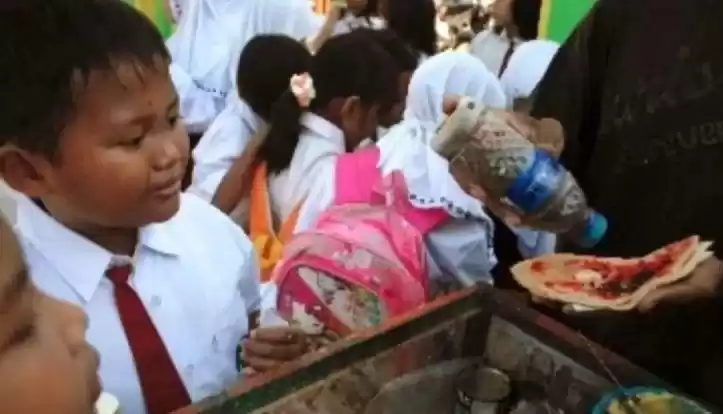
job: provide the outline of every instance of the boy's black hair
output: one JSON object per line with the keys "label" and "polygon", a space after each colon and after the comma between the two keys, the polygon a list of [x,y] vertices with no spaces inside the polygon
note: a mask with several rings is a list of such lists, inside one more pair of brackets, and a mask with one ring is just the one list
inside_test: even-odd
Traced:
{"label": "boy's black hair", "polygon": [[518,30],[518,35],[525,41],[536,39],[538,37],[539,23],[542,4],[542,0],[513,0],[511,10],[512,19]]}
{"label": "boy's black hair", "polygon": [[[334,37],[324,43],[312,59],[310,74],[314,82],[316,94],[308,110],[316,112],[326,107],[333,98],[342,97],[358,96],[363,104],[369,106],[376,104],[385,105],[395,100],[398,70],[389,54],[368,38],[351,33]],[[289,166],[302,130],[300,119],[304,111],[299,105],[294,95],[287,89],[274,106],[270,123],[270,129],[259,152],[259,159],[266,162],[269,172],[276,173],[283,171]]]}
{"label": "boy's black hair", "polygon": [[435,27],[436,23],[436,8],[433,0],[387,0],[387,27],[394,31],[416,51],[420,54],[425,54],[429,56],[436,54],[437,50],[437,36]]}
{"label": "boy's black hair", "polygon": [[360,28],[353,31],[352,33],[358,36],[367,36],[371,40],[375,42],[392,57],[400,70],[404,72],[413,71],[418,67],[419,59],[413,49],[392,30],[388,29],[382,29],[380,30],[368,28]]}
{"label": "boy's black hair", "polygon": [[237,76],[237,84],[239,96],[250,106],[252,110],[266,121],[270,120],[273,105],[278,99],[289,87],[289,82],[292,75],[308,72],[311,66],[312,56],[306,47],[299,42],[286,35],[259,35],[250,40],[241,53],[239,60]]}
{"label": "boy's black hair", "polygon": [[53,157],[58,153],[59,141],[66,126],[75,114],[78,97],[86,86],[91,73],[98,71],[114,71],[120,63],[132,63],[141,73],[144,69],[155,68],[161,62],[170,60],[163,38],[151,22],[132,7],[120,0],[27,0],[23,2],[15,1],[13,7],[5,6],[0,15],[0,145],[11,143],[23,149]]}

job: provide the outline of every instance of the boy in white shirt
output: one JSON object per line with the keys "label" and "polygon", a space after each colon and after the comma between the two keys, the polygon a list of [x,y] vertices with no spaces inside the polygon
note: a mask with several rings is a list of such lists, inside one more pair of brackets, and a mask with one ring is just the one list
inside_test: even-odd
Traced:
{"label": "boy in white shirt", "polygon": [[[168,72],[169,58],[162,39],[151,22],[123,2],[111,0],[50,0],[4,5],[0,18],[0,86],[3,111],[0,115],[0,173],[13,188],[27,195],[18,201],[17,229],[34,283],[50,295],[81,306],[89,316],[88,340],[101,354],[100,374],[107,391],[118,396],[125,413],[164,414],[225,389],[237,378],[237,345],[253,325],[260,300],[257,262],[249,239],[224,215],[200,199],[180,194],[181,181],[189,156],[188,137],[179,120],[177,96]],[[287,328],[254,330],[244,348],[244,358],[250,367],[261,372],[304,353],[304,334]]]}

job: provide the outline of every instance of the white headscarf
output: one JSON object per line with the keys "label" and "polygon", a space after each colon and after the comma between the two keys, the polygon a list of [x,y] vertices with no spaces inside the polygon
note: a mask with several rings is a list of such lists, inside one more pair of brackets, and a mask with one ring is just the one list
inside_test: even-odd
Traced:
{"label": "white headscarf", "polygon": [[452,51],[448,51],[433,56],[424,61],[414,73],[410,82],[404,115],[405,119],[413,118],[419,121],[440,124],[444,119],[444,114],[442,108],[445,95],[467,96],[479,102],[492,107],[505,108],[507,101],[500,84],[496,77],[479,60],[467,53]]}
{"label": "white headscarf", "polygon": [[234,40],[231,29],[234,20],[240,20],[247,0],[197,0],[183,2],[179,24],[176,31],[167,42],[173,61],[178,65],[190,76],[200,89],[217,97],[223,98],[227,94],[231,87],[227,77],[227,72],[230,50]]}
{"label": "white headscarf", "polygon": [[530,96],[537,86],[546,72],[549,65],[557,52],[559,48],[559,44],[553,41],[547,40],[533,40],[520,45],[514,52],[509,61],[507,68],[501,78],[501,82],[510,105],[516,98],[526,98]]}
{"label": "white headscarf", "polygon": [[322,21],[313,12],[307,0],[197,0],[184,3],[178,28],[167,43],[174,62],[183,68],[201,89],[220,97],[226,97],[235,86],[238,60],[242,50],[253,37],[262,34],[284,34],[297,39],[311,36],[320,28]]}
{"label": "white headscarf", "polygon": [[237,67],[239,58],[242,50],[253,37],[263,34],[283,34],[298,40],[306,39],[316,34],[320,29],[324,21],[323,17],[319,16],[314,13],[308,0],[233,0],[240,4],[242,9],[234,22],[236,33],[230,55],[232,59],[228,68],[228,78],[232,85],[236,84]]}

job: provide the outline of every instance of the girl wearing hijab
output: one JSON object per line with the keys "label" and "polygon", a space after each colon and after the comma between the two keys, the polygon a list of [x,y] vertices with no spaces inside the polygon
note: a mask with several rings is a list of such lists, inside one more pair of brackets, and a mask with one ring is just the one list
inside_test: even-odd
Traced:
{"label": "girl wearing hijab", "polygon": [[495,0],[491,7],[490,14],[494,22],[493,27],[478,34],[472,41],[470,47],[470,52],[484,63],[490,71],[499,76],[504,72],[515,49],[523,43],[537,38],[542,0]]}
{"label": "girl wearing hijab", "polygon": [[[425,61],[412,76],[404,117],[407,122],[411,120],[424,124],[427,130],[435,131],[445,118],[443,107],[445,99],[451,96],[465,96],[493,108],[506,108],[507,100],[499,81],[479,60],[464,52],[448,51],[439,54]],[[554,251],[555,236],[524,229],[513,229],[519,254],[528,257]],[[432,139],[434,134],[419,134],[426,139]],[[505,225],[500,221],[496,221],[496,229]],[[505,228],[498,231],[510,232]]]}
{"label": "girl wearing hijab", "polygon": [[[379,168],[383,176],[397,170],[402,172],[410,194],[410,200],[414,207],[421,209],[443,209],[449,218],[439,227],[429,233],[425,238],[429,261],[429,276],[436,286],[458,282],[465,285],[481,280],[491,282],[490,272],[497,262],[490,242],[494,224],[484,211],[480,202],[465,193],[450,174],[448,162],[434,152],[428,144],[444,116],[443,109],[443,95],[447,92],[445,84],[454,84],[453,91],[486,98],[504,106],[505,99],[497,80],[486,71],[483,64],[465,53],[449,52],[431,58],[423,63],[413,75],[407,100],[407,107],[402,122],[392,128],[377,144],[380,154]],[[296,228],[297,232],[310,228],[318,216],[331,204],[335,197],[336,180],[334,169],[330,167],[317,179],[302,208]],[[468,80],[457,82],[455,78]]]}
{"label": "girl wearing hijab", "polygon": [[528,113],[529,103],[538,84],[546,73],[547,69],[559,48],[559,44],[549,40],[533,40],[523,44],[515,51],[510,59],[507,69],[503,74],[500,81],[508,101],[508,106]]}
{"label": "girl wearing hijab", "polygon": [[442,122],[444,118],[442,103],[445,96],[453,95],[469,97],[488,106],[505,109],[507,101],[499,81],[480,61],[467,53],[455,51],[447,51],[432,57],[422,63],[414,73],[410,81],[404,117],[438,124]]}
{"label": "girl wearing hijab", "polygon": [[174,65],[175,79],[181,100],[181,116],[189,121],[189,133],[202,134],[219,113],[226,107],[228,101],[239,99],[232,92],[235,88],[239,56],[246,44],[258,34],[284,34],[300,41],[318,32],[319,21],[306,0],[200,0],[181,3],[180,19],[177,30],[167,43]]}

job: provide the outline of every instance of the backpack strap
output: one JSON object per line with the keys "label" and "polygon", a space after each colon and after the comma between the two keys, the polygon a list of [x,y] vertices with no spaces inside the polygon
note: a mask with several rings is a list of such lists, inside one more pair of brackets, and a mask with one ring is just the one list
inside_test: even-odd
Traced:
{"label": "backpack strap", "polygon": [[[334,205],[339,205],[355,203],[363,203],[376,204],[385,199],[386,194],[380,194],[379,189],[383,182],[381,171],[378,165],[381,155],[378,147],[375,146],[339,156],[336,164],[335,189],[335,198]],[[402,194],[394,194],[394,198],[399,201],[394,204],[394,208],[412,225],[424,236],[450,218],[449,214],[442,208],[421,209],[415,206],[409,201],[405,182],[398,183],[399,178],[404,181],[403,174],[390,174],[398,178],[392,178],[392,191],[404,193]]]}
{"label": "backpack strap", "polygon": [[281,258],[284,244],[290,239],[296,226],[303,202],[300,202],[282,224],[278,235],[274,229],[268,187],[268,176],[266,164],[262,163],[254,170],[250,196],[250,209],[249,220],[250,238],[259,256],[261,271],[261,282],[268,282],[271,278],[272,272],[276,264]]}
{"label": "backpack strap", "polygon": [[350,204],[355,203],[368,203],[372,201],[375,186],[382,180],[381,173],[378,167],[380,156],[380,152],[377,146],[374,146],[351,153],[346,153],[339,156],[336,163],[335,180],[335,196],[334,205]]}

